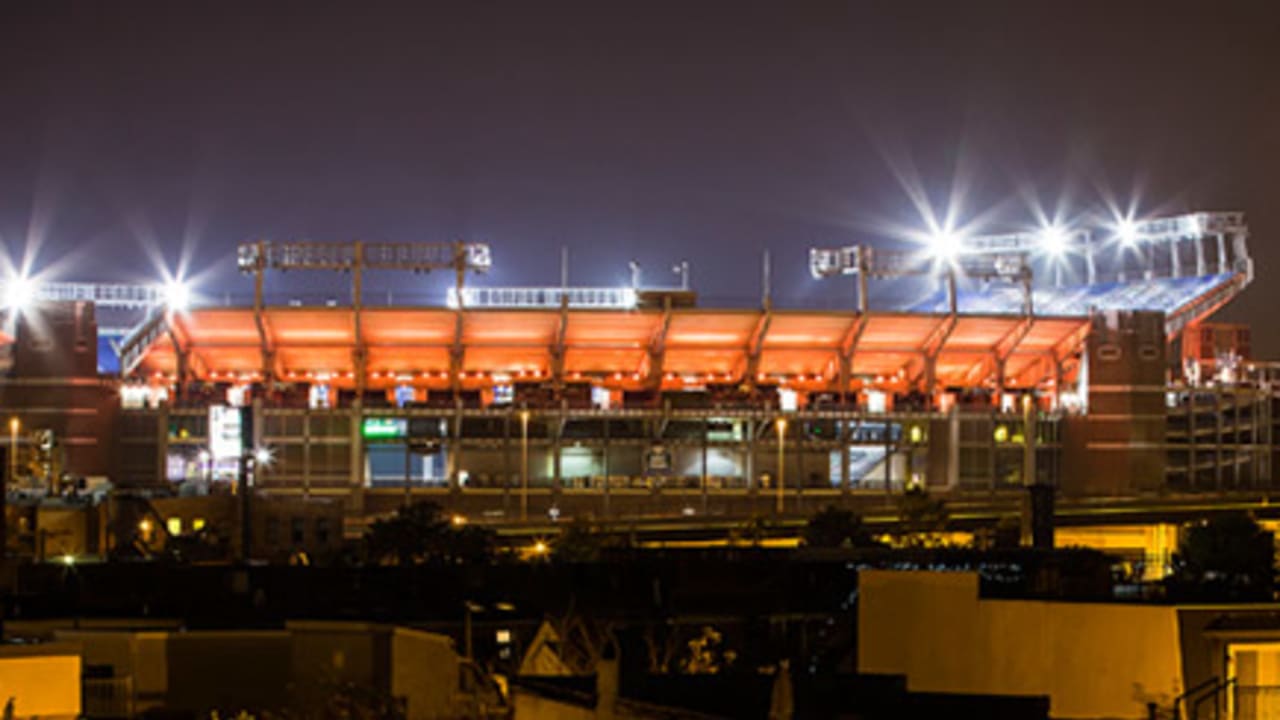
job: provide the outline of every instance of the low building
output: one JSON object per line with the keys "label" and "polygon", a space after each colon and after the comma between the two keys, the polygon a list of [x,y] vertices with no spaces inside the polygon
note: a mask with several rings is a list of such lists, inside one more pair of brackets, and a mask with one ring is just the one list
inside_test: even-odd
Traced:
{"label": "low building", "polygon": [[912,692],[1048,696],[1053,718],[1149,718],[1153,709],[1163,717],[1176,709],[1185,717],[1205,717],[1266,718],[1280,713],[1280,616],[1274,605],[1166,605],[1114,602],[1081,602],[985,598],[980,595],[978,574],[961,572],[904,572],[867,570],[859,574],[858,655],[859,672],[904,675]]}

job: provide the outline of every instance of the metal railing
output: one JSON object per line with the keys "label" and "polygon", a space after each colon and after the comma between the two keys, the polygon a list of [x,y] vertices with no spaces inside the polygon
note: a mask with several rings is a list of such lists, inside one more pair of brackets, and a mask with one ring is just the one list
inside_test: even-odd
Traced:
{"label": "metal railing", "polygon": [[1234,692],[1232,717],[1236,720],[1280,720],[1280,686],[1241,686],[1237,685]]}
{"label": "metal railing", "polygon": [[113,678],[84,678],[82,685],[84,717],[92,719],[99,718],[130,718],[134,716],[133,682],[131,675]]}
{"label": "metal railing", "polygon": [[[571,309],[631,309],[636,307],[638,300],[637,289],[626,287],[466,287],[461,290],[462,306],[469,308],[507,308],[556,309],[565,304]],[[451,309],[459,306],[459,297],[456,288],[449,288],[446,302]]]}

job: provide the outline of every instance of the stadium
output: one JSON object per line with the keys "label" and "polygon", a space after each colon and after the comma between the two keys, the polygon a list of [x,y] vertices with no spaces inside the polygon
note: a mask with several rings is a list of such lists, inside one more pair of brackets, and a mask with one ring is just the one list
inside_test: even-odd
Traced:
{"label": "stadium", "polygon": [[[518,524],[570,518],[747,517],[763,513],[804,514],[831,503],[881,502],[914,487],[950,497],[991,497],[1047,485],[1063,498],[1130,497],[1169,492],[1249,492],[1271,487],[1274,421],[1268,366],[1250,360],[1247,328],[1212,323],[1212,315],[1254,279],[1242,212],[1200,212],[1092,228],[1045,227],[1034,232],[968,237],[937,233],[917,250],[859,246],[809,251],[812,276],[856,288],[846,310],[775,307],[767,281],[757,308],[703,308],[688,287],[485,287],[466,283],[491,266],[490,247],[480,244],[253,242],[239,247],[238,268],[254,282],[251,305],[201,305],[179,283],[135,286],[9,278],[4,285],[6,373],[0,398],[9,411],[9,487],[38,495],[109,482],[154,497],[217,497],[247,486],[263,497],[328,503],[350,525],[417,499],[433,499],[461,519]],[[455,286],[433,306],[370,304],[366,271],[455,272]],[[272,294],[271,277],[284,272],[342,272],[352,283],[348,300],[309,306]]]}

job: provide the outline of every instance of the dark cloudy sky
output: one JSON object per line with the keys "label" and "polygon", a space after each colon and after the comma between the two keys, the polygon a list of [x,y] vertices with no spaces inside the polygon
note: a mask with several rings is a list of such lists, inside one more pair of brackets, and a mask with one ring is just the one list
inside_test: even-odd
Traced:
{"label": "dark cloudy sky", "polygon": [[[0,3],[0,233],[12,254],[41,238],[36,265],[69,280],[151,278],[157,249],[173,267],[185,247],[206,294],[243,293],[249,286],[231,272],[234,246],[247,238],[487,240],[495,247],[494,284],[556,284],[559,246],[570,247],[574,284],[612,284],[626,280],[626,260],[638,257],[652,282],[671,282],[670,264],[687,257],[706,303],[752,304],[759,295],[759,255],[767,247],[777,257],[777,296],[789,304],[833,302],[833,289],[807,279],[804,250],[810,245],[880,240],[891,226],[922,222],[904,187],[921,187],[941,213],[954,187],[967,189],[958,216],[1005,228],[1031,222],[1036,204],[1071,221],[1136,201],[1141,212],[1243,208],[1250,216],[1260,280],[1226,315],[1254,322],[1257,348],[1280,356],[1280,334],[1270,324],[1280,266],[1280,12],[1275,3],[1071,2],[846,2],[442,3],[26,2]],[[423,279],[379,279],[401,291]]]}

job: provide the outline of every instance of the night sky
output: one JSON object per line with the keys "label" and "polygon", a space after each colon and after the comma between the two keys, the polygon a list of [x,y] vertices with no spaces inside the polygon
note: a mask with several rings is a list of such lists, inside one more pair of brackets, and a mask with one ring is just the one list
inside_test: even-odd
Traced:
{"label": "night sky", "polygon": [[[1129,2],[640,3],[457,2],[435,7],[416,4],[29,2],[0,3],[0,235],[13,256],[38,243],[33,268],[63,280],[152,280],[183,257],[206,298],[247,293],[251,284],[234,274],[233,248],[247,239],[484,240],[494,245],[495,272],[481,282],[499,285],[559,284],[559,247],[569,247],[573,285],[625,283],[629,258],[641,261],[646,283],[673,284],[672,263],[687,258],[704,305],[758,303],[761,251],[775,255],[775,297],[782,304],[822,306],[848,301],[848,287],[809,280],[805,263],[808,246],[885,241],[924,222],[909,193],[922,191],[941,216],[952,198],[958,220],[993,231],[1033,225],[1038,211],[1072,223],[1107,216],[1109,203],[1149,213],[1238,208],[1249,213],[1259,280],[1223,317],[1253,322],[1255,353],[1280,357],[1280,336],[1272,322],[1280,273],[1280,4]],[[438,303],[445,276],[378,278],[371,293],[428,291]],[[294,277],[292,290],[321,293],[336,278]]]}

